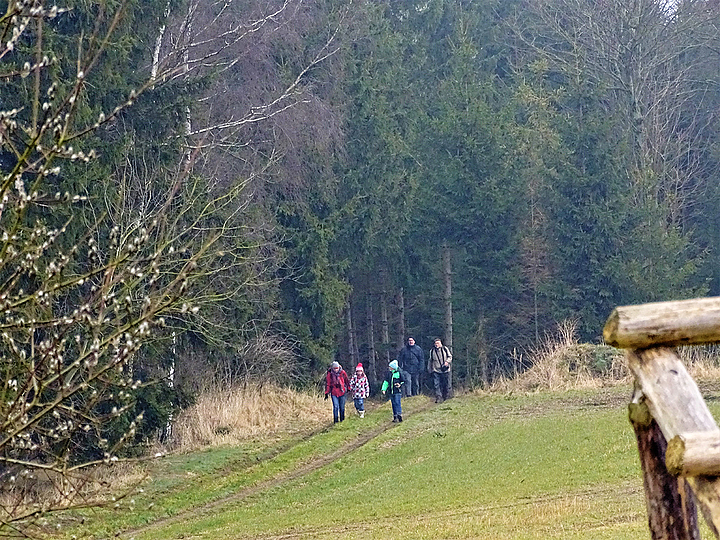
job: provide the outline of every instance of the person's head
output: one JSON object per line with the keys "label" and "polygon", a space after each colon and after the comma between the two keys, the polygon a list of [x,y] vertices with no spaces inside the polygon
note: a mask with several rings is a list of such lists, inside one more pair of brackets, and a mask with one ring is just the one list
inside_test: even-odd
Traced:
{"label": "person's head", "polygon": [[397,371],[399,367],[398,364],[397,360],[394,360],[390,362],[389,365],[390,370],[395,371]]}
{"label": "person's head", "polygon": [[415,341],[413,337],[409,337],[408,336],[407,341],[408,346],[412,346],[411,347],[415,345]]}
{"label": "person's head", "polygon": [[341,367],[339,363],[335,361],[331,363],[331,370],[336,373],[339,372]]}
{"label": "person's head", "polygon": [[358,363],[358,364],[356,367],[355,371],[357,375],[361,375],[364,374],[364,369],[362,363]]}
{"label": "person's head", "polygon": [[439,348],[442,347],[442,342],[440,338],[436,338],[434,341],[434,346],[435,348]]}

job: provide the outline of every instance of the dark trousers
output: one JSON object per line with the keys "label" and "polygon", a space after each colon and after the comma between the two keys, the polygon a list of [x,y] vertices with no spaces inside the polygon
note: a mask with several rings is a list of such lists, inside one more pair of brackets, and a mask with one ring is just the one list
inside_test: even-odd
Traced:
{"label": "dark trousers", "polygon": [[440,373],[432,372],[435,395],[437,399],[447,399],[452,397],[451,374],[451,371]]}
{"label": "dark trousers", "polygon": [[408,378],[409,383],[408,394],[413,396],[421,394],[420,377],[420,372],[408,372],[409,377]]}
{"label": "dark trousers", "polygon": [[410,373],[406,371],[401,369],[402,373],[406,383],[402,385],[402,395],[403,397],[407,397],[411,395],[411,380]]}

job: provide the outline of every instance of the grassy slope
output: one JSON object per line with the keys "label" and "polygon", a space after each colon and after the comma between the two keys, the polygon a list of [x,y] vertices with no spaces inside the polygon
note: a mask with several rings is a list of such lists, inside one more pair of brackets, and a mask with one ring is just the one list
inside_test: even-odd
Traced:
{"label": "grassy slope", "polygon": [[425,396],[403,401],[408,413],[405,422],[384,431],[389,419],[387,402],[362,420],[354,417],[272,456],[272,448],[262,446],[216,450],[168,458],[153,475],[154,479],[136,499],[133,512],[97,513],[70,533],[87,538],[105,538],[120,530],[128,531],[123,537],[141,539],[207,538],[363,538],[626,539],[649,538],[635,441],[626,416],[629,387],[516,396],[464,396],[433,407]]}

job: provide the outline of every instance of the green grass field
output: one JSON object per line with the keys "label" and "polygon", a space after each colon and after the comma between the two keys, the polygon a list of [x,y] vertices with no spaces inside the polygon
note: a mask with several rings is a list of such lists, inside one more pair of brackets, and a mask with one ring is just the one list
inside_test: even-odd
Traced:
{"label": "green grass field", "polygon": [[[167,457],[148,466],[149,478],[141,492],[115,509],[102,509],[74,515],[62,526],[64,537],[91,538],[178,539],[301,538],[414,539],[433,538],[484,539],[649,539],[641,478],[634,436],[626,416],[630,387],[512,396],[461,396],[437,406],[424,396],[404,400],[405,423],[390,424],[389,402],[378,405],[362,420],[350,414],[347,421],[300,440],[283,440]],[[714,396],[707,396],[715,415]]]}

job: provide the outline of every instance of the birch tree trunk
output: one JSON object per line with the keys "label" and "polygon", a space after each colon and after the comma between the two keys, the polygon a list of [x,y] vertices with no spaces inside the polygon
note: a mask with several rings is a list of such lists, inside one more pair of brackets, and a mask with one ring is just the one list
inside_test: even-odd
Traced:
{"label": "birch tree trunk", "polygon": [[[196,4],[189,2],[187,18],[185,25],[185,48],[183,52],[183,72],[187,78],[190,70],[190,54],[189,52],[192,40],[192,23]],[[192,121],[189,103],[185,108],[185,132],[186,140],[192,132]],[[187,148],[185,154],[185,161],[188,165],[192,156],[190,141],[187,140]]]}
{"label": "birch tree trunk", "polygon": [[[187,368],[186,363],[187,359],[183,355],[188,353],[184,350],[182,354],[177,354],[176,339],[180,339],[180,336],[173,336],[173,349],[170,370],[171,376],[174,381],[174,386],[179,389],[183,389],[183,385]],[[192,38],[191,25],[195,3],[190,2],[185,23],[184,37],[185,41],[185,48],[183,52],[183,65],[182,69],[185,77],[189,75],[189,61],[190,63],[189,51],[190,43]],[[189,104],[184,109],[185,123],[184,134],[187,151],[186,150],[182,159],[183,166],[188,166],[191,158],[189,136],[192,130],[191,116],[191,112]],[[168,427],[173,422],[172,415],[168,421]],[[161,34],[158,39],[162,39]]]}
{"label": "birch tree trunk", "polygon": [[171,5],[170,1],[168,0],[164,12],[164,18],[158,31],[158,36],[156,37],[151,70],[151,79],[154,81],[157,77],[160,61],[160,53],[162,48],[162,44],[166,29],[167,23],[167,19],[169,18]]}

